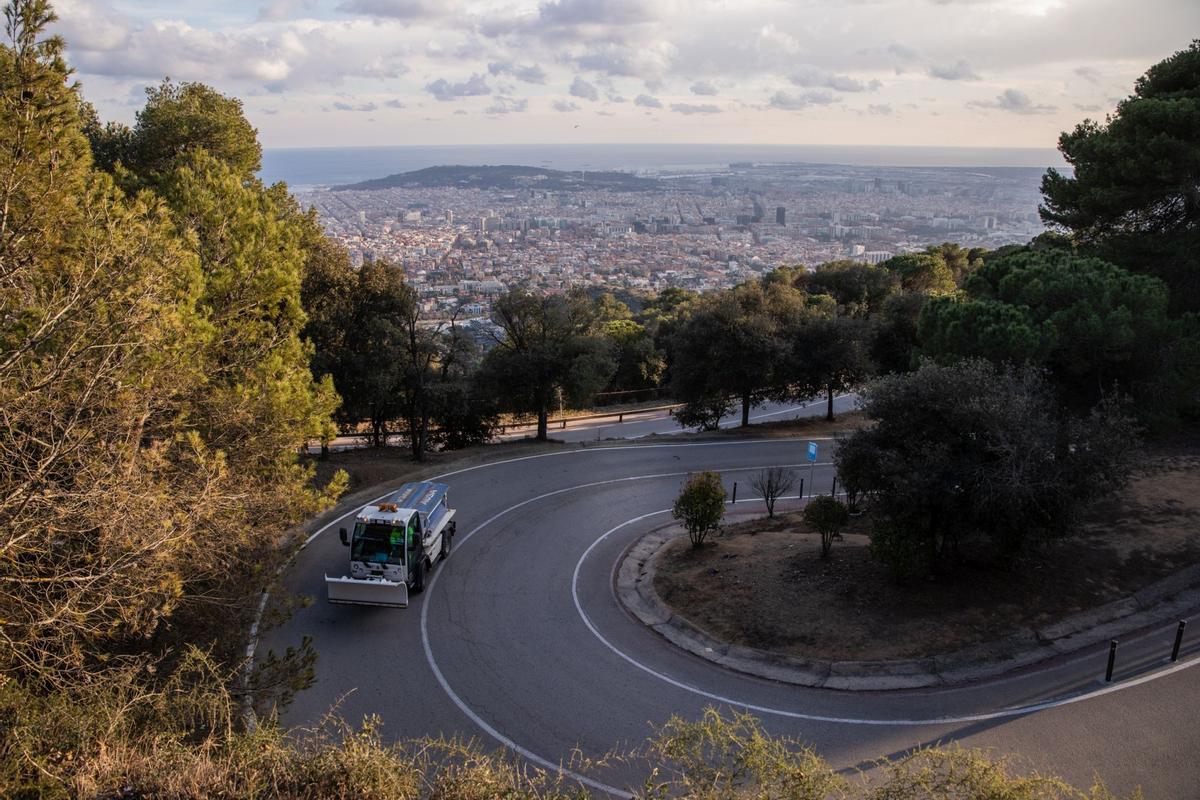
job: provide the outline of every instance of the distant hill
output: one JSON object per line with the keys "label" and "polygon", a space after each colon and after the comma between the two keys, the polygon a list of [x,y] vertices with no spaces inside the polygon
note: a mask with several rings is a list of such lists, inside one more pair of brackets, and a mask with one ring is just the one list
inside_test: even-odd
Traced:
{"label": "distant hill", "polygon": [[352,184],[332,187],[333,191],[375,190],[408,187],[446,187],[492,189],[510,189],[531,188],[556,191],[571,189],[610,189],[618,191],[642,191],[658,188],[658,180],[643,178],[621,172],[571,172],[535,167],[514,165],[482,166],[465,166],[457,165],[432,167]]}

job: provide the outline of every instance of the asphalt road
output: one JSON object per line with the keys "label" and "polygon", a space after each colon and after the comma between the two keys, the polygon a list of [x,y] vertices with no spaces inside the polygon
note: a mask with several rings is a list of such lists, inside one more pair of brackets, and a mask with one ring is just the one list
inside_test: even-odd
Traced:
{"label": "asphalt road", "polygon": [[[336,519],[302,551],[286,579],[287,587],[317,600],[264,638],[259,653],[288,646],[310,633],[320,654],[316,686],[300,694],[284,716],[288,724],[314,723],[334,706],[350,721],[378,713],[389,735],[399,738],[444,734],[478,738],[487,748],[500,743],[535,761],[556,765],[576,747],[591,757],[640,743],[673,713],[694,719],[708,706],[749,708],[773,732],[800,737],[840,769],[866,764],[880,755],[897,755],[917,745],[951,741],[1022,754],[1030,764],[1086,786],[1098,774],[1122,792],[1141,784],[1150,798],[1200,797],[1200,669],[1200,637],[1193,633],[1178,664],[1166,665],[1173,625],[1122,642],[1115,683],[1102,682],[1107,648],[1097,648],[993,681],[951,689],[852,693],[789,686],[734,673],[677,649],[625,613],[613,595],[613,573],[625,549],[646,530],[667,520],[667,510],[688,472],[711,468],[740,483],[739,506],[746,497],[747,475],[766,465],[794,465],[807,476],[803,441],[773,440],[580,447],[470,468],[444,476],[459,516],[455,550],[448,562],[436,566],[426,591],[404,610],[330,605],[324,601],[323,573],[342,575],[348,554],[338,541]],[[584,776],[594,788],[620,795],[642,778],[636,764],[624,764]],[[832,470],[824,449],[815,471],[817,491],[829,491]]]}

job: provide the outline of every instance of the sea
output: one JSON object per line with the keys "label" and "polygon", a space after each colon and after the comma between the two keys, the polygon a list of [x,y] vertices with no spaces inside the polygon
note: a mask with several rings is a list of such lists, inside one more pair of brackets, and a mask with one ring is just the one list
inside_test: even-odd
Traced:
{"label": "sea", "polygon": [[617,170],[640,174],[715,170],[737,163],[774,164],[795,163],[909,167],[1065,167],[1059,151],[1048,148],[918,147],[906,146],[617,144],[532,144],[528,145],[485,145],[265,148],[260,176],[266,183],[284,182],[297,191],[350,183],[436,166],[451,165],[522,165],[564,170]]}

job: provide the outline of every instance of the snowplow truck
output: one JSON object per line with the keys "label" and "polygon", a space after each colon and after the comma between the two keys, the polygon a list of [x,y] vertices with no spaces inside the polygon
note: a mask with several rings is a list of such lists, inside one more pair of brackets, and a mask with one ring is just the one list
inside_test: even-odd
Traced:
{"label": "snowplow truck", "polygon": [[406,484],[380,502],[365,506],[358,512],[352,532],[340,527],[339,533],[342,544],[350,548],[349,576],[325,577],[329,602],[394,607],[407,607],[410,593],[420,593],[424,588],[426,577],[434,564],[448,558],[456,526],[453,509],[448,506],[448,486],[440,483],[421,482]]}

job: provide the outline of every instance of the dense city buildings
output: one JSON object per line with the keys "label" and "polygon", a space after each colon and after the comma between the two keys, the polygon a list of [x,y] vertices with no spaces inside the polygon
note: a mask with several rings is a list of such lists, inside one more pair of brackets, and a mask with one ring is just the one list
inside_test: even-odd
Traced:
{"label": "dense city buildings", "polygon": [[424,314],[430,318],[484,316],[494,297],[517,285],[554,293],[576,287],[654,291],[673,286],[701,291],[730,286],[783,265],[814,266],[840,258],[875,263],[943,241],[992,248],[1026,241],[1044,230],[1037,213],[1041,170],[1028,168],[919,168],[740,163],[714,170],[629,176],[618,173],[569,173],[533,168],[438,168],[348,187],[302,192],[301,203],[315,205],[328,232],[349,248],[354,259],[385,259],[401,267],[421,294]]}

